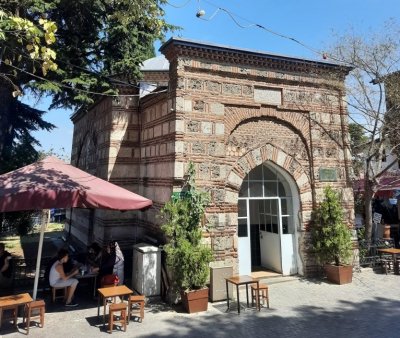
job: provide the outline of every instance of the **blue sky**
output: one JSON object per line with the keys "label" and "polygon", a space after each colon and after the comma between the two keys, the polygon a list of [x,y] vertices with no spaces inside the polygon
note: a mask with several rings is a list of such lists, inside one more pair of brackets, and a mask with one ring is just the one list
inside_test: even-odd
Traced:
{"label": "blue sky", "polygon": [[[335,34],[343,35],[346,31],[352,30],[358,34],[366,34],[382,28],[384,22],[391,18],[400,19],[400,7],[399,0],[334,0],[328,1],[311,0],[168,0],[169,4],[165,6],[167,21],[183,28],[172,35],[191,39],[243,48],[313,59],[321,59],[321,55],[313,51],[323,52],[336,40]],[[51,132],[39,132],[34,135],[40,141],[43,150],[53,149],[57,153],[61,153],[64,147],[66,154],[70,154],[72,140],[73,126],[69,118],[71,111],[59,110],[52,110],[45,115],[45,119],[58,127]],[[279,34],[298,40],[301,44],[294,42],[290,39],[281,37],[254,26],[255,23]],[[47,110],[49,101],[45,100],[37,105],[38,109]],[[205,11],[205,15],[200,19],[195,15],[200,9]],[[161,44],[157,43],[157,50]],[[29,102],[30,98],[23,99]],[[171,37],[170,33],[167,38]]]}

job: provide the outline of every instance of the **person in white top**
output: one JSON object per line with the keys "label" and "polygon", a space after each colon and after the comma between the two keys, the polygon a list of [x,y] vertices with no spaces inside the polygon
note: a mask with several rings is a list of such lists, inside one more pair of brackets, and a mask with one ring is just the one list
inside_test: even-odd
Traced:
{"label": "person in white top", "polygon": [[115,260],[113,269],[113,273],[117,275],[119,279],[119,281],[118,285],[123,285],[124,283],[124,256],[117,242],[114,241],[110,243],[110,244],[112,255],[114,252],[115,258]]}
{"label": "person in white top", "polygon": [[52,266],[50,270],[49,277],[49,282],[52,287],[67,287],[67,297],[65,305],[71,307],[79,305],[73,301],[74,293],[78,284],[78,280],[73,277],[79,273],[79,269],[73,269],[69,274],[65,274],[63,264],[67,262],[69,258],[68,251],[62,248],[58,253],[58,259]]}

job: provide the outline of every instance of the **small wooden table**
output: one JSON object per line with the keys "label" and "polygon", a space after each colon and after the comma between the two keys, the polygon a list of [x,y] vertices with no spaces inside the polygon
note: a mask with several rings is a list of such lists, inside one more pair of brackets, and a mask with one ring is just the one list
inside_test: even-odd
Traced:
{"label": "small wooden table", "polygon": [[[256,283],[257,285],[257,290],[259,286],[259,280],[250,276],[246,275],[237,275],[239,276],[234,276],[227,278],[225,278],[226,282],[227,307],[227,311],[229,311],[230,306],[229,301],[229,293],[228,284],[230,283],[234,285],[236,285],[237,297],[237,304],[238,314],[240,314],[240,309],[239,290],[239,286],[242,285],[246,285],[246,287],[247,307],[249,307],[248,285],[251,284]],[[260,310],[260,305],[258,308],[259,312]],[[256,303],[259,304],[259,302]]]}
{"label": "small wooden table", "polygon": [[33,301],[32,297],[27,293],[22,293],[24,294],[19,294],[1,297],[0,298],[0,327],[1,327],[3,316],[2,317],[4,309],[5,310],[13,310],[14,312],[14,325],[17,326],[18,307],[27,303],[29,303]]}
{"label": "small wooden table", "polygon": [[[100,314],[100,298],[104,299],[103,300],[103,327],[105,324],[106,306],[106,302],[107,298],[130,296],[133,292],[133,291],[124,285],[120,285],[122,286],[114,286],[103,288],[99,288],[98,291],[101,297],[99,297],[98,302],[98,313],[97,315],[99,318]],[[130,297],[128,297],[128,323],[129,325],[130,317],[130,307],[131,309]]]}
{"label": "small wooden table", "polygon": [[97,279],[98,273],[85,273],[84,275],[80,274],[78,274],[74,277],[78,279],[78,280],[83,279],[93,279],[93,297],[97,296],[96,295],[96,289]]}
{"label": "small wooden table", "polygon": [[381,254],[390,254],[392,255],[393,263],[394,274],[399,274],[399,267],[397,264],[397,255],[400,254],[400,249],[394,248],[381,248],[376,250]]}

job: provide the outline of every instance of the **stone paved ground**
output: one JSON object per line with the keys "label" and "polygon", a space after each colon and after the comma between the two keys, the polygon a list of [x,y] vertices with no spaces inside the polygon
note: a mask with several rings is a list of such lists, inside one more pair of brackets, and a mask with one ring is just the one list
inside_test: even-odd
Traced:
{"label": "stone paved ground", "polygon": [[[146,307],[144,323],[131,322],[126,333],[113,331],[113,336],[118,337],[206,337],[228,338],[245,337],[354,337],[375,337],[379,338],[392,337],[400,337],[400,276],[391,274],[387,275],[376,273],[369,269],[364,269],[359,273],[355,273],[352,284],[339,286],[320,281],[309,280],[298,278],[281,278],[269,280],[271,304],[270,309],[263,308],[260,313],[251,308],[238,315],[234,309],[227,313],[225,302],[210,304],[208,312],[190,315],[178,312],[160,303],[156,303]],[[86,337],[109,336],[100,327],[100,323],[96,316],[97,312],[96,303],[90,302],[85,305],[84,301],[78,308],[65,310],[62,305],[54,306],[49,305],[44,329],[31,328],[29,337],[51,338],[56,337]],[[21,333],[17,333],[6,323],[0,333],[0,337],[21,337]],[[245,295],[242,291],[241,299],[245,299]]]}

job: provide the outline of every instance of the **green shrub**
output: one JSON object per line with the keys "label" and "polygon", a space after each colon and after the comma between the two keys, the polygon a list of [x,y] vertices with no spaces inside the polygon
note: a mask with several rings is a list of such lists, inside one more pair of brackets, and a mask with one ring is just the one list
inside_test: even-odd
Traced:
{"label": "green shrub", "polygon": [[353,252],[353,245],[351,237],[351,232],[344,220],[341,199],[338,193],[334,191],[331,187],[324,188],[324,199],[317,208],[313,212],[311,233],[313,249],[317,259],[320,264],[333,264],[337,265],[350,264]]}
{"label": "green shrub", "polygon": [[209,203],[210,197],[208,193],[197,191],[194,178],[195,176],[194,166],[190,162],[188,172],[187,179],[184,186],[184,193],[177,197],[172,197],[165,205],[162,209],[161,213],[164,223],[161,228],[164,232],[167,238],[168,242],[164,247],[167,257],[167,264],[172,269],[174,277],[178,287],[182,290],[191,290],[203,288],[208,280],[209,268],[209,264],[213,258],[211,250],[208,246],[202,244],[202,230],[200,226],[206,207]]}

